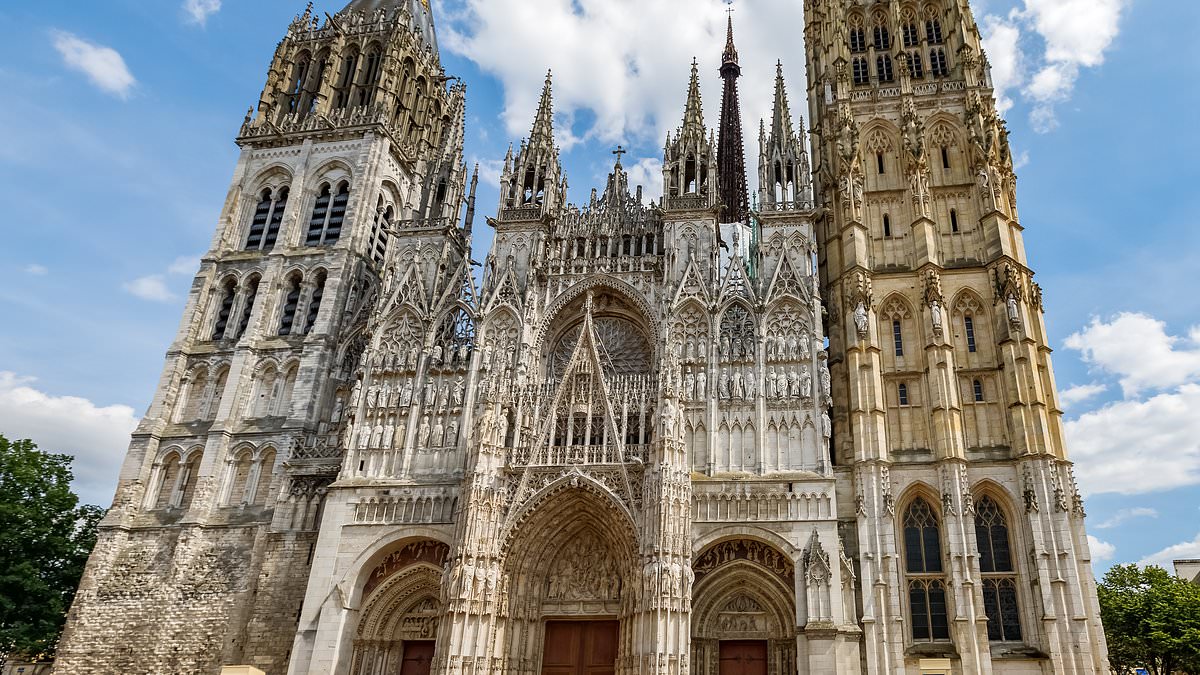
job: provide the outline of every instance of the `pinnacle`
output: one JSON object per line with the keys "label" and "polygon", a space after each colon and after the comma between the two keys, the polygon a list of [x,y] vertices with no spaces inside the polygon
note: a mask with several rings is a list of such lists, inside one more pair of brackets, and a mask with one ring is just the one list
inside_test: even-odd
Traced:
{"label": "pinnacle", "polygon": [[698,61],[694,58],[692,63],[688,94],[683,121],[684,130],[694,128],[702,130],[704,125],[698,71]]}
{"label": "pinnacle", "polygon": [[772,128],[772,135],[777,138],[791,137],[792,133],[790,109],[788,102],[781,60],[777,65],[777,72],[775,86],[775,95]]}
{"label": "pinnacle", "polygon": [[727,40],[723,56],[723,64],[730,64],[737,65],[738,61],[738,53],[735,45],[734,38],[732,18],[732,14],[728,16],[727,35]]}
{"label": "pinnacle", "polygon": [[553,144],[553,112],[552,89],[552,72],[548,70],[536,115],[529,139],[531,146],[543,142]]}

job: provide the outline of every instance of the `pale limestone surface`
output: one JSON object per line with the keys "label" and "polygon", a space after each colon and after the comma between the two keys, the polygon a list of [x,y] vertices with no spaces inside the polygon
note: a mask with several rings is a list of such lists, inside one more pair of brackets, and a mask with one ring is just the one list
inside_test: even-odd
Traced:
{"label": "pale limestone surface", "polygon": [[[1010,153],[965,2],[932,11],[896,4],[876,17],[857,2],[810,1],[806,29],[814,155],[792,117],[778,72],[774,113],[760,137],[758,210],[752,224],[718,223],[716,153],[693,70],[681,127],[667,139],[661,203],[646,207],[619,162],[586,205],[569,205],[554,135],[550,78],[529,136],[505,160],[492,248],[478,271],[469,257],[476,189],[462,162],[465,90],[443,79],[428,9],[416,0],[342,12],[329,23],[298,16],[277,50],[260,104],[238,135],[242,150],[216,235],[195,282],[153,404],[133,437],[114,503],[70,614],[56,673],[217,672],[240,663],[274,674],[397,672],[406,642],[436,639],[433,673],[538,673],[547,619],[618,619],[618,673],[718,673],[721,640],[764,640],[770,673],[1101,673],[1107,670],[1081,507],[1065,451],[1038,290],[1024,257]],[[896,53],[911,18],[922,55],[945,49],[947,74],[915,78],[895,63],[894,82],[879,82],[871,22],[887,22]],[[942,572],[909,575],[903,533],[919,499],[935,524]],[[915,583],[945,587],[949,640],[916,640],[909,588]],[[985,592],[1013,583],[1021,639],[989,642]],[[1006,524],[1014,570],[983,573],[976,524],[988,517]],[[868,80],[852,82],[854,58],[868,58]],[[864,53],[852,53],[850,32],[862,25]],[[945,45],[930,40],[929,18],[937,16]]]}

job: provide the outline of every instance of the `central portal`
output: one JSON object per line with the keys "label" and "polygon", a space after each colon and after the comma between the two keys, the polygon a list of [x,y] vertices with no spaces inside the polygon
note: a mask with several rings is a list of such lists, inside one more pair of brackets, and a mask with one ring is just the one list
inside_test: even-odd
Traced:
{"label": "central portal", "polygon": [[546,625],[542,675],[614,675],[617,656],[619,621],[550,621]]}
{"label": "central portal", "polygon": [[719,675],[767,675],[767,658],[768,650],[766,641],[721,641],[719,649]]}

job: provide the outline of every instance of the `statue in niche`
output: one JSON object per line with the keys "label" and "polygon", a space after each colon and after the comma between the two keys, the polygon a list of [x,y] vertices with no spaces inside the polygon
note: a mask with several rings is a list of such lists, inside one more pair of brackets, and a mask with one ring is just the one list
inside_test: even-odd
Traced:
{"label": "statue in niche", "polygon": [[382,407],[390,407],[392,404],[391,397],[392,393],[391,389],[390,382],[385,382],[381,388],[379,406]]}
{"label": "statue in niche", "polygon": [[809,358],[811,354],[811,344],[810,339],[807,333],[802,331],[800,336],[799,349],[799,357],[805,359]]}
{"label": "statue in niche", "polygon": [[820,378],[822,395],[827,399],[831,396],[831,378],[827,362],[822,360],[820,368]]}
{"label": "statue in niche", "polygon": [[690,367],[688,368],[684,377],[684,396],[685,400],[690,401],[695,400],[696,396],[695,386],[696,382],[696,378]]}
{"label": "statue in niche", "polygon": [[481,363],[481,370],[486,371],[490,368],[491,361],[493,357],[494,346],[492,341],[488,340],[483,348]]}
{"label": "statue in niche", "polygon": [[368,388],[367,399],[367,407],[369,410],[377,407],[377,402],[379,391],[378,385],[373,385]]}
{"label": "statue in niche", "polygon": [[413,383],[411,379],[406,379],[403,384],[401,390],[400,402],[402,407],[407,407],[411,405],[414,391],[413,390]]}
{"label": "statue in niche", "polygon": [[831,438],[832,426],[830,417],[827,411],[822,413],[821,420],[823,438],[827,441]]}
{"label": "statue in niche", "polygon": [[751,400],[757,396],[757,382],[753,371],[750,371],[746,380],[746,397]]}
{"label": "statue in niche", "polygon": [[418,443],[423,448],[428,448],[429,444],[431,431],[430,420],[428,416],[425,416],[422,420],[418,429]]}
{"label": "statue in niche", "polygon": [[419,351],[417,347],[413,346],[408,351],[405,363],[405,367],[409,369],[415,369],[417,365]]}
{"label": "statue in niche", "polygon": [[697,378],[697,394],[699,400],[704,400],[707,395],[707,376],[706,371],[702,369],[699,372]]}
{"label": "statue in niche", "polygon": [[430,440],[431,447],[442,447],[444,440],[444,427],[440,417],[438,418],[432,429],[432,436]]}
{"label": "statue in niche", "polygon": [[433,382],[427,382],[424,391],[424,404],[427,406],[433,406],[436,398],[436,390]]}
{"label": "statue in niche", "polygon": [[467,367],[469,360],[469,344],[464,343],[458,346],[458,364],[463,367]]}
{"label": "statue in niche", "polygon": [[867,309],[864,302],[860,300],[856,306],[853,315],[856,328],[859,337],[865,339],[869,328],[869,321]]}
{"label": "statue in niche", "polygon": [[787,358],[792,359],[798,358],[798,342],[795,335],[789,335],[784,338],[786,342],[786,350]]}
{"label": "statue in niche", "polygon": [[735,359],[737,359],[745,356],[746,352],[745,346],[741,337],[734,337],[731,348],[731,356]]}
{"label": "statue in niche", "polygon": [[439,390],[437,406],[441,409],[445,409],[449,401],[449,385],[445,382],[443,382]]}
{"label": "statue in niche", "polygon": [[695,360],[695,344],[694,339],[688,338],[686,342],[685,353],[685,357],[688,362]]}
{"label": "statue in niche", "polygon": [[1007,313],[1009,322],[1015,327],[1020,325],[1020,319],[1018,302],[1015,294],[1009,294],[1007,301]]}
{"label": "statue in niche", "polygon": [[439,344],[435,344],[432,349],[431,354],[431,363],[438,365],[442,364],[443,358],[443,347]]}
{"label": "statue in niche", "polygon": [[370,443],[371,428],[368,426],[363,426],[358,430],[357,443],[358,449],[363,450],[367,449]]}
{"label": "statue in niche", "polygon": [[799,377],[795,368],[792,368],[787,375],[787,388],[786,397],[799,397]]}
{"label": "statue in niche", "polygon": [[800,392],[804,399],[811,398],[812,386],[812,380],[810,370],[808,365],[803,365],[800,374]]}
{"label": "statue in niche", "polygon": [[719,386],[719,398],[727,400],[730,398],[730,382],[729,375],[727,370],[722,370],[720,375]]}
{"label": "statue in niche", "polygon": [[349,406],[352,412],[356,412],[361,398],[362,381],[360,379],[355,381],[350,397]]}
{"label": "statue in niche", "polygon": [[344,410],[345,402],[343,398],[339,396],[335,400],[333,411],[331,417],[331,422],[336,423],[341,421]]}
{"label": "statue in niche", "polygon": [[455,381],[452,396],[453,403],[455,407],[460,407],[463,405],[465,393],[465,380],[460,374]]}
{"label": "statue in niche", "polygon": [[384,426],[381,424],[376,424],[372,432],[370,448],[375,449],[383,447],[382,442],[384,431]]}
{"label": "statue in niche", "polygon": [[501,410],[496,431],[497,435],[496,444],[500,445],[505,443],[510,423],[510,411],[506,408]]}
{"label": "statue in niche", "polygon": [[778,353],[777,342],[773,337],[767,336],[766,341],[766,358],[769,360],[775,360]]}
{"label": "statue in niche", "polygon": [[769,367],[766,375],[765,390],[765,396],[770,399],[773,399],[777,397],[777,388],[778,376],[775,370],[774,366]]}
{"label": "statue in niche", "polygon": [[940,336],[942,333],[943,323],[942,310],[938,301],[935,299],[930,302],[930,311],[933,328],[936,335]]}
{"label": "statue in niche", "polygon": [[457,420],[452,420],[447,429],[447,433],[445,443],[448,446],[457,445],[458,434],[459,430],[459,424]]}
{"label": "statue in niche", "polygon": [[698,358],[701,362],[705,362],[708,356],[707,341],[700,337],[697,341],[697,352]]}
{"label": "statue in niche", "polygon": [[726,360],[730,357],[731,345],[729,337],[726,335],[722,335],[720,339],[720,357],[722,360]]}
{"label": "statue in niche", "polygon": [[663,400],[661,416],[663,434],[666,439],[670,439],[674,437],[675,430],[676,414],[675,406],[669,398]]}
{"label": "statue in niche", "polygon": [[393,448],[403,447],[406,441],[407,427],[405,423],[401,422],[396,428],[394,436]]}
{"label": "statue in niche", "polygon": [[732,390],[731,392],[732,398],[742,400],[746,398],[745,393],[744,379],[740,370],[735,370],[732,379]]}
{"label": "statue in niche", "polygon": [[389,418],[389,424],[385,426],[382,440],[380,446],[382,448],[390,448],[393,446],[394,440],[395,427],[393,426],[394,418]]}

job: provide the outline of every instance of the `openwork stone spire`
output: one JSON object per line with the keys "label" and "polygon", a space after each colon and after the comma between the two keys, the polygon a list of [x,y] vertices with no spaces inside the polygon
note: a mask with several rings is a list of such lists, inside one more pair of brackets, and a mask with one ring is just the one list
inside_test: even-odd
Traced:
{"label": "openwork stone spire", "polygon": [[548,70],[538,108],[529,139],[529,146],[538,147],[545,145],[553,145],[553,112],[552,89],[552,73]]}
{"label": "openwork stone spire", "polygon": [[691,132],[699,131],[700,135],[704,136],[704,124],[698,72],[698,63],[694,58],[691,70],[687,100],[684,113],[682,129],[684,136]]}
{"label": "openwork stone spire", "polygon": [[724,81],[724,86],[719,131],[719,141],[717,154],[719,199],[723,206],[721,221],[726,222],[741,222],[746,219],[748,212],[747,184],[745,172],[744,147],[737,80],[741,73],[733,37],[732,15],[728,24],[727,40],[720,73]]}

